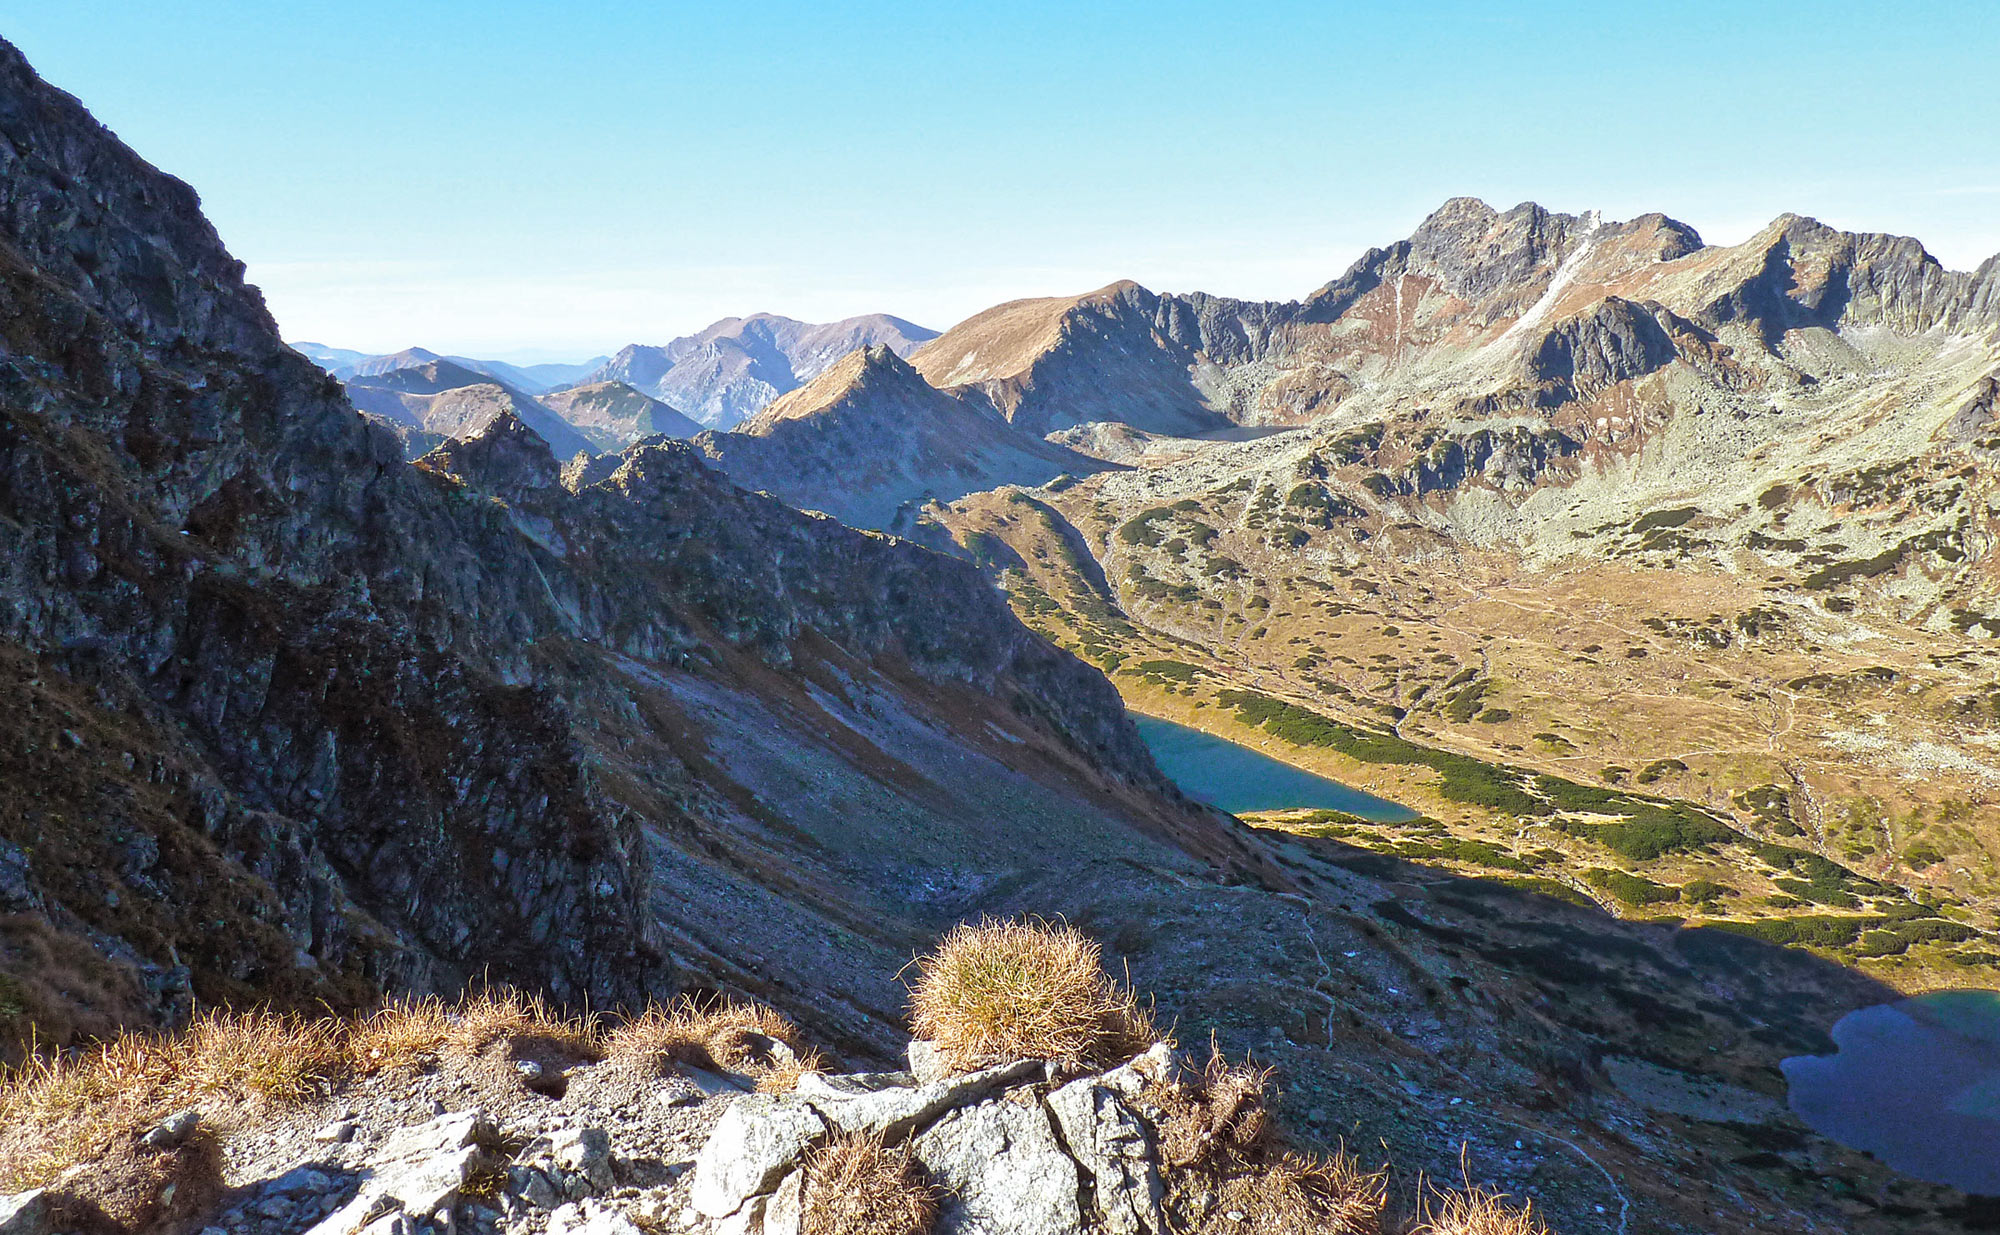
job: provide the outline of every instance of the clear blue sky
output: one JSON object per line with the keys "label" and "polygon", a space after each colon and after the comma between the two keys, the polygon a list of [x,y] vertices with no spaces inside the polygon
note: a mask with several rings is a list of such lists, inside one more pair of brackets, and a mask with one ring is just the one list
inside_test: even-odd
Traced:
{"label": "clear blue sky", "polygon": [[190,182],[292,337],[379,351],[413,344],[490,355],[580,355],[684,333],[724,314],[769,310],[817,320],[878,309],[940,327],[1003,298],[1084,290],[1124,276],[1157,288],[1292,299],[1336,274],[1366,247],[1395,240],[1455,193],[1622,217],[1659,208],[1728,243],[1788,209],[1850,228],[1912,233],[1958,269],[2000,250],[2000,92],[1992,88],[2000,3],[1234,3],[657,3],[104,3],[97,0],[0,0],[0,32],[151,161]]}

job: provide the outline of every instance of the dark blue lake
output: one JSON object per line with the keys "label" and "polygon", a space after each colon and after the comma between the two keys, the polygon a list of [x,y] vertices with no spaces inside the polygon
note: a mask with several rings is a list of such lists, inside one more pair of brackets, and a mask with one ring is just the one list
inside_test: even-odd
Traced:
{"label": "dark blue lake", "polygon": [[1830,1031],[1838,1049],[1833,1055],[1793,1057],[1782,1062],[1791,1109],[1811,1127],[1842,1145],[1869,1153],[1902,1173],[1979,1194],[2000,1196],[2000,991],[1955,991],[1935,993],[1855,1011],[1840,1019]]}
{"label": "dark blue lake", "polygon": [[1396,804],[1272,758],[1250,748],[1177,723],[1134,714],[1134,720],[1161,769],[1189,795],[1232,814],[1289,809],[1333,809],[1374,821],[1397,822],[1416,818],[1414,813]]}

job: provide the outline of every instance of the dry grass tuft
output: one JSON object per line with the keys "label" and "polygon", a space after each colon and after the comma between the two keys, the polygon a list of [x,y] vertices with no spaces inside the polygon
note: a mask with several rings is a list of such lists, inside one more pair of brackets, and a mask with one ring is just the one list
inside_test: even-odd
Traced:
{"label": "dry grass tuft", "polygon": [[1507,1203],[1505,1195],[1467,1184],[1463,1189],[1441,1193],[1438,1202],[1426,1203],[1423,1218],[1411,1235],[1550,1235],[1549,1229],[1534,1212],[1532,1200],[1517,1208]]}
{"label": "dry grass tuft", "polygon": [[577,1058],[596,1059],[603,1056],[603,1041],[594,1017],[563,1016],[539,997],[500,987],[488,987],[452,1006],[432,997],[396,1000],[354,1025],[347,1035],[347,1049],[356,1069],[367,1074],[425,1065],[447,1050],[473,1055],[500,1041],[543,1042]]}
{"label": "dry grass tuft", "polygon": [[530,995],[505,987],[491,987],[467,996],[449,1018],[451,1023],[450,1046],[474,1054],[498,1042],[524,1039],[541,1042],[583,1059],[600,1059],[604,1054],[597,1019],[593,1016],[569,1016],[556,1011],[540,995]]}
{"label": "dry grass tuft", "polygon": [[235,1015],[216,1013],[200,1017],[170,1049],[183,1057],[180,1083],[191,1096],[250,1096],[272,1102],[300,1102],[324,1091],[347,1070],[347,1056],[344,1026],[329,1020],[307,1020],[296,1015],[255,1013]]}
{"label": "dry grass tuft", "polygon": [[1386,1174],[1363,1171],[1351,1156],[1317,1157],[1286,1149],[1268,1106],[1271,1070],[1230,1065],[1214,1050],[1201,1073],[1180,1082],[1152,1085],[1144,1096],[1156,1115],[1156,1132],[1168,1177],[1170,1207],[1208,1216],[1203,1233],[1230,1231],[1245,1235],[1377,1235],[1387,1196]]}
{"label": "dry grass tuft", "polygon": [[926,1235],[939,1213],[936,1190],[924,1180],[907,1144],[892,1150],[875,1138],[856,1134],[839,1138],[812,1152],[806,1160],[802,1195],[803,1235]]}
{"label": "dry grass tuft", "polygon": [[[1217,1191],[1218,1210],[1202,1230],[1250,1235],[1378,1235],[1387,1196],[1387,1181],[1384,1172],[1363,1172],[1351,1156],[1343,1154],[1323,1159],[1288,1153],[1263,1166],[1222,1181]],[[1234,1219],[1227,1217],[1230,1212],[1243,1215]]]}
{"label": "dry grass tuft", "polygon": [[1261,1163],[1275,1150],[1276,1130],[1267,1106],[1267,1091],[1272,1071],[1228,1064],[1214,1049],[1200,1075],[1173,1085],[1155,1085],[1147,1095],[1162,1113],[1158,1124],[1163,1163],[1173,1169],[1197,1168],[1225,1171]]}
{"label": "dry grass tuft", "polygon": [[302,1101],[330,1087],[347,1069],[343,1028],[335,1021],[309,1021],[293,1014],[205,1014],[179,1035],[125,1034],[89,1051],[55,1056],[36,1055],[0,1079],[0,1191],[45,1185],[72,1165],[106,1160],[134,1136],[179,1108],[198,1103],[232,1107],[244,1101],[282,1103]]}
{"label": "dry grass tuft", "polygon": [[988,922],[957,925],[932,953],[919,959],[912,994],[913,1026],[918,1035],[935,1042],[952,1066],[967,1069],[1024,1058],[1050,1059],[1073,1065],[1118,1065],[1144,1050],[1157,1038],[1153,1025],[1132,994],[1105,974],[1099,945],[1069,925],[1035,920]]}
{"label": "dry grass tuft", "polygon": [[823,1072],[827,1066],[824,1057],[815,1051],[807,1050],[757,1070],[757,1092],[783,1094],[795,1091],[800,1078],[808,1073]]}
{"label": "dry grass tuft", "polygon": [[349,1053],[356,1070],[369,1075],[401,1068],[412,1068],[434,1059],[452,1036],[452,1023],[443,1003],[434,997],[397,999],[354,1024],[348,1039]]}
{"label": "dry grass tuft", "polygon": [[[605,1045],[609,1057],[635,1062],[657,1071],[678,1064],[723,1071],[747,1071],[759,1075],[761,1089],[767,1081],[788,1091],[801,1073],[823,1069],[824,1060],[807,1046],[798,1028],[776,1011],[756,1003],[727,1001],[704,1007],[684,998],[668,1008],[654,1007],[608,1034]],[[786,1049],[772,1051],[773,1042]]]}

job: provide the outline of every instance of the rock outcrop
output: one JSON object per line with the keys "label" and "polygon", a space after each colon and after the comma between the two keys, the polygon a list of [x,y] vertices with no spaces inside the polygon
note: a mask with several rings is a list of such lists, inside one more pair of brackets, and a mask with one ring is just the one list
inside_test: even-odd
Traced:
{"label": "rock outcrop", "polygon": [[841,1133],[864,1133],[894,1145],[908,1143],[920,1170],[946,1197],[936,1230],[939,1235],[1165,1235],[1163,1165],[1154,1132],[1142,1114],[1147,1087],[1168,1083],[1179,1071],[1172,1050],[1163,1043],[1130,1063],[1102,1074],[1065,1078],[1041,1061],[1024,1061],[960,1077],[921,1081],[910,1072],[807,1078],[794,1095],[741,1097],[733,1102],[696,1159],[689,1196],[692,1209],[722,1229],[753,1235],[796,1235],[798,1182],[805,1158],[814,1147]]}

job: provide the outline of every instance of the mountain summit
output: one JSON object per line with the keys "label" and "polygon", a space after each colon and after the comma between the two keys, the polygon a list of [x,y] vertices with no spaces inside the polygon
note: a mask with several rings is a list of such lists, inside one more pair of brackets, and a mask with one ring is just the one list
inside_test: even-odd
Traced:
{"label": "mountain summit", "polygon": [[1064,473],[1081,474],[1102,470],[1107,465],[1018,430],[984,408],[930,386],[910,363],[885,344],[852,351],[805,387],[784,396],[730,433],[704,432],[694,445],[741,486],[767,490],[795,505],[830,512],[852,526],[911,530],[919,506],[1005,485],[1040,485]]}

